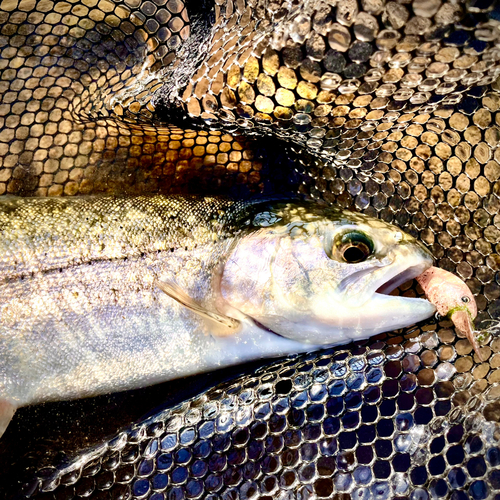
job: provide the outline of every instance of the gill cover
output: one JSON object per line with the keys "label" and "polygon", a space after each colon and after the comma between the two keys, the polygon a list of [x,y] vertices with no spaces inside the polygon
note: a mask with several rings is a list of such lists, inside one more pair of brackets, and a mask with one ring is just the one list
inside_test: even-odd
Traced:
{"label": "gill cover", "polygon": [[305,202],[281,202],[262,208],[246,220],[247,229],[233,246],[226,260],[220,281],[221,310],[232,316],[235,309],[281,336],[315,345],[337,343],[406,326],[430,317],[436,308],[426,300],[387,295],[396,287],[420,274],[432,265],[432,257],[424,247],[411,237],[385,222],[359,214]]}

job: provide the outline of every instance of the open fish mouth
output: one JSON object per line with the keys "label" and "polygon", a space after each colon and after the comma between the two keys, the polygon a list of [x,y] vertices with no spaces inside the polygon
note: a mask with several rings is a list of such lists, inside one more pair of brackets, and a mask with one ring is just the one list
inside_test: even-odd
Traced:
{"label": "open fish mouth", "polygon": [[[408,250],[388,257],[387,261],[382,260],[352,274],[343,280],[333,295],[325,295],[322,301],[314,304],[313,316],[317,321],[313,324],[302,321],[300,330],[302,334],[307,333],[308,343],[324,344],[363,338],[411,326],[432,317],[436,311],[435,305],[423,298],[390,295],[396,288],[418,276],[432,266],[433,260],[430,254],[419,252],[413,252],[409,247]],[[286,336],[292,338],[292,334],[286,331]],[[337,330],[332,339],[333,328]],[[336,302],[339,307],[331,307]]]}
{"label": "open fish mouth", "polygon": [[421,252],[415,253],[410,251],[402,253],[396,257],[392,256],[388,256],[388,263],[384,262],[384,258],[375,264],[353,273],[342,280],[337,290],[338,293],[344,293],[350,297],[351,302],[355,307],[359,307],[376,298],[381,299],[385,297],[391,297],[391,299],[406,299],[414,301],[420,301],[429,302],[425,299],[398,296],[390,296],[392,292],[402,285],[414,279],[423,273],[433,265],[433,259],[429,254]]}
{"label": "open fish mouth", "polygon": [[[409,326],[429,318],[436,312],[436,306],[424,298],[390,295],[397,288],[420,275],[433,265],[433,258],[425,253],[404,252],[386,266],[381,260],[379,269],[366,269],[350,276],[350,283],[344,284],[344,291],[349,297],[348,306],[342,322],[345,327],[359,328],[366,332],[375,334]],[[350,313],[353,319],[347,318]]]}
{"label": "open fish mouth", "polygon": [[387,300],[393,302],[395,301],[403,308],[400,312],[412,316],[415,315],[415,322],[425,319],[435,313],[435,306],[425,298],[413,297],[408,297],[401,295],[390,295],[400,286],[413,280],[424,272],[432,265],[431,261],[426,260],[415,264],[410,264],[406,269],[400,270],[401,265],[396,269],[391,270],[384,278],[384,282],[375,289],[372,300],[379,304]]}
{"label": "open fish mouth", "polygon": [[[383,309],[390,306],[391,311],[388,315],[388,322],[393,329],[403,328],[427,319],[434,315],[436,311],[436,306],[424,297],[409,297],[399,294],[391,294],[402,285],[412,281],[427,269],[417,265],[418,266],[411,266],[390,278],[375,290],[371,299],[371,307]],[[389,316],[393,316],[393,321],[391,322]],[[398,319],[394,318],[395,314]]]}
{"label": "open fish mouth", "polygon": [[421,265],[414,265],[400,272],[391,278],[379,287],[374,293],[384,295],[389,295],[395,290],[402,285],[414,279],[425,271],[425,269],[423,270]]}

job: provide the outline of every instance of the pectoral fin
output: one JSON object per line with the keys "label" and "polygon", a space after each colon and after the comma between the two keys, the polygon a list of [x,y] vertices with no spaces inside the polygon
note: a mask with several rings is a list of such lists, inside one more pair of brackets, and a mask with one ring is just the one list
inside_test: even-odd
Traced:
{"label": "pectoral fin", "polygon": [[220,335],[227,335],[232,333],[240,327],[240,322],[233,318],[221,314],[217,312],[208,310],[199,304],[182,290],[176,283],[155,280],[155,285],[167,295],[178,302],[182,305],[203,318],[212,321],[225,328],[232,330],[229,332],[225,331],[224,333],[216,332]]}
{"label": "pectoral fin", "polygon": [[4,400],[0,399],[0,437],[3,435],[15,412],[17,407],[8,402]]}

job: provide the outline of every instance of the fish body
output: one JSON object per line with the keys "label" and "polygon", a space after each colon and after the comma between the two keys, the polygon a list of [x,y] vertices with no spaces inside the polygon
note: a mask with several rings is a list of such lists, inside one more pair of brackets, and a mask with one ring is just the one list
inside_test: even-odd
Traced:
{"label": "fish body", "polygon": [[[436,308],[426,300],[387,296],[391,290],[432,266],[432,258],[421,244],[391,225],[365,216],[305,202],[287,201],[236,202],[224,199],[153,196],[131,198],[7,199],[0,202],[0,400],[11,409],[38,402],[78,398],[139,387],[248,360],[309,350],[319,345],[333,345],[415,323],[432,315]],[[7,422],[11,415],[4,409]]]}

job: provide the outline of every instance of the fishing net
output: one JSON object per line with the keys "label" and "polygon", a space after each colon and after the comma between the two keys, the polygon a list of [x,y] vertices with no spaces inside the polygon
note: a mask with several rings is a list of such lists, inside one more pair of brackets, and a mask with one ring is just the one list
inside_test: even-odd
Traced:
{"label": "fishing net", "polygon": [[[500,9],[494,1],[444,2],[437,0],[237,0],[67,1],[3,0],[0,5],[0,194],[34,196],[197,192],[242,195],[295,191],[392,222],[425,243],[433,252],[438,266],[460,276],[475,294],[479,310],[477,325],[483,331],[482,362],[445,318],[353,346],[284,361],[215,389],[132,428],[74,462],[55,459],[22,489],[17,478],[3,480],[8,490],[31,498],[182,499],[314,499],[450,498],[454,500],[500,498],[500,339],[494,335],[500,316],[500,82]],[[420,291],[411,283],[399,293],[415,297]]]}

